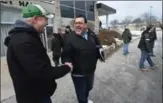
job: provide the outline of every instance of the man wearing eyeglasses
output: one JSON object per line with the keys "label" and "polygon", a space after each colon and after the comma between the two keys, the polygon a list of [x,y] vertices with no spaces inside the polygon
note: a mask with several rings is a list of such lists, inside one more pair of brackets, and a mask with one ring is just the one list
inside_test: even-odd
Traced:
{"label": "man wearing eyeglasses", "polygon": [[74,22],[74,27],[75,31],[70,34],[72,35],[68,35],[65,37],[63,50],[62,57],[62,61],[63,63],[68,62],[72,63],[74,68],[73,69],[72,74],[72,78],[76,92],[76,93],[78,100],[79,103],[93,103],[93,101],[89,100],[88,99],[89,93],[92,88],[93,88],[94,74],[96,68],[96,64],[99,57],[98,50],[97,48],[102,48],[94,32],[87,28],[87,20],[85,16],[81,15],[80,15],[78,16],[77,16]]}

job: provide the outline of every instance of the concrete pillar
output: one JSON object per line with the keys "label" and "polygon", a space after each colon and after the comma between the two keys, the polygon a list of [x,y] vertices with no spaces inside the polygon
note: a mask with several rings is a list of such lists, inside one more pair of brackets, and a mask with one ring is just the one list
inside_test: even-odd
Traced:
{"label": "concrete pillar", "polygon": [[109,25],[108,21],[109,23],[109,15],[107,13],[106,18],[106,27],[108,30]]}
{"label": "concrete pillar", "polygon": [[45,49],[46,47],[47,51],[49,51],[48,42],[47,32],[47,28],[45,28],[45,29],[44,33],[45,31],[44,35],[45,45]]}
{"label": "concrete pillar", "polygon": [[57,29],[60,28],[61,28],[61,15],[60,4],[60,0],[55,0],[54,6],[55,10],[54,8],[55,11],[55,14],[53,28],[53,32],[57,32]]}
{"label": "concrete pillar", "polygon": [[94,30],[95,28],[95,33],[98,34],[99,32],[99,22],[98,11],[96,6],[96,2],[95,1],[94,8],[95,17],[95,21],[94,25],[95,23],[95,27]]}

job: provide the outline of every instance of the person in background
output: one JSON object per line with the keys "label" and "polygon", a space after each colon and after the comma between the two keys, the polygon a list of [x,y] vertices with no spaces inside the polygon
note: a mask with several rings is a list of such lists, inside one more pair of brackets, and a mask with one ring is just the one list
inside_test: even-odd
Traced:
{"label": "person in background", "polygon": [[102,23],[99,19],[99,27],[101,31],[102,28]]}
{"label": "person in background", "polygon": [[155,42],[157,39],[156,28],[152,25],[150,25],[150,29],[151,28],[149,32],[150,32],[150,41],[152,48],[152,55],[151,56],[155,57],[153,49],[154,49]]}
{"label": "person in background", "polygon": [[69,25],[67,26],[66,26],[65,30],[65,34],[71,34],[72,31]]}
{"label": "person in background", "polygon": [[97,61],[99,58],[99,56],[97,52],[97,46],[98,48],[102,47],[97,37],[94,32],[88,29],[87,25],[87,21],[86,17],[82,15],[78,15],[75,19],[75,31],[71,32],[71,35],[66,35],[66,39],[64,39],[64,46],[62,56],[62,61],[63,63],[67,62],[71,62],[73,65],[74,66],[72,74],[72,78],[74,85],[76,93],[78,99],[78,103],[92,103],[94,102],[88,99],[89,93],[92,90],[93,86],[94,79],[94,75],[96,68]]}
{"label": "person in background", "polygon": [[142,32],[144,33],[141,34],[141,38],[139,42],[138,47],[141,51],[141,56],[139,64],[139,67],[141,71],[146,71],[150,70],[146,68],[145,69],[144,62],[147,60],[149,64],[151,69],[155,69],[155,65],[152,60],[150,56],[152,53],[152,46],[150,42],[150,32],[149,32],[151,28],[151,26],[147,26],[146,30]]}
{"label": "person in background", "polygon": [[[160,23],[159,25],[162,31],[163,31],[163,24]],[[163,55],[162,58],[163,60]]]}
{"label": "person in background", "polygon": [[55,66],[56,66],[60,65],[59,60],[61,56],[61,52],[63,51],[61,51],[63,47],[63,43],[62,32],[61,28],[58,28],[58,33],[55,33],[53,34],[54,38],[52,40],[52,48],[51,49],[53,53],[52,52],[53,56],[53,60],[55,64]]}
{"label": "person in background", "polygon": [[9,70],[10,75],[12,79],[13,84],[16,96],[17,103],[52,103],[51,99],[50,98],[53,94],[55,90],[57,85],[55,81],[57,79],[62,77],[72,70],[72,68],[73,68],[71,63],[66,63],[61,66],[57,67],[52,67],[48,56],[46,50],[43,45],[41,41],[40,34],[44,32],[44,28],[47,24],[48,22],[48,18],[53,17],[49,15],[48,16],[45,10],[40,5],[34,4],[30,4],[28,5],[22,9],[22,13],[23,17],[25,20],[23,21],[19,20],[15,22],[14,28],[9,31],[9,35],[5,40],[5,44],[8,48],[7,49],[7,62]]}
{"label": "person in background", "polygon": [[123,52],[124,55],[126,55],[130,52],[128,50],[129,44],[132,39],[132,35],[129,29],[127,27],[122,34],[122,38],[124,43]]}
{"label": "person in background", "polygon": [[160,23],[159,25],[161,29],[162,31],[163,29],[163,24]]}

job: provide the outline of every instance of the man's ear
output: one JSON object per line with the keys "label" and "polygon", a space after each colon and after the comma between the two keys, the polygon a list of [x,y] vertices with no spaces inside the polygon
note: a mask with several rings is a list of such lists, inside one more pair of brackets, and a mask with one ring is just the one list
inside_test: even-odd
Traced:
{"label": "man's ear", "polygon": [[86,23],[85,26],[85,28],[88,28],[88,23]]}

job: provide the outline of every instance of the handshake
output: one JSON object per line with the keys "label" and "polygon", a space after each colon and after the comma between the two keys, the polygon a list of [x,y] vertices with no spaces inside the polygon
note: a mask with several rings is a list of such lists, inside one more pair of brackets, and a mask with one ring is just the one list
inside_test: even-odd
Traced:
{"label": "handshake", "polygon": [[72,63],[68,62],[66,62],[62,65],[67,65],[70,69],[71,67],[71,73],[73,71],[73,67]]}

